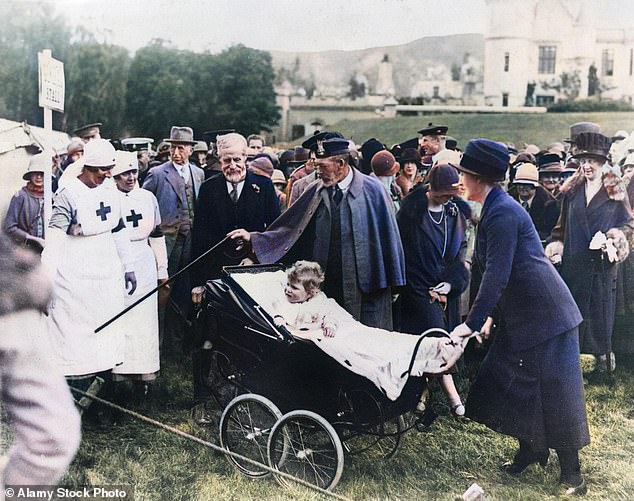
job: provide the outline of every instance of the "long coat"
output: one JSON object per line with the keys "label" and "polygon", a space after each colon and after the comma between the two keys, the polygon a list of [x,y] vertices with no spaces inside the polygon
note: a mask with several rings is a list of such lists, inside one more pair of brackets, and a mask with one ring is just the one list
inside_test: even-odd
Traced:
{"label": "long coat", "polygon": [[601,188],[586,206],[585,184],[579,184],[565,193],[562,200],[562,209],[560,219],[553,233],[553,240],[563,240],[564,247],[562,259],[561,272],[584,318],[584,323],[581,328],[581,353],[604,354],[612,351],[611,342],[616,304],[616,284],[618,265],[610,262],[603,256],[601,251],[589,250],[590,241],[597,231],[607,232],[613,228],[622,229],[630,233],[632,218],[626,201],[610,198],[605,188]]}
{"label": "long coat", "polygon": [[487,317],[494,314],[502,328],[496,336],[471,389],[466,405],[467,416],[500,432],[532,442],[538,448],[563,446],[579,448],[589,442],[576,331],[582,317],[567,287],[551,263],[546,259],[539,237],[527,212],[499,187],[494,187],[486,198],[477,232],[474,265],[480,269],[481,281],[477,295],[466,322],[472,330],[480,330]]}
{"label": "long coat", "polygon": [[[377,179],[363,174],[354,169],[353,178],[341,207],[345,207],[345,216],[342,220],[342,227],[349,224],[353,242],[343,242],[343,270],[344,295],[350,295],[353,288],[359,291],[363,301],[370,301],[374,294],[381,296],[373,298],[382,303],[390,287],[401,286],[405,284],[405,262],[399,233],[395,218],[390,209],[385,189]],[[317,261],[325,269],[327,264],[330,239],[330,210],[329,197],[322,181],[318,180],[310,185],[296,202],[274,222],[266,232],[251,234],[252,248],[258,261],[262,263],[272,263],[282,260],[289,262],[299,259],[309,259]],[[372,325],[382,327],[391,326],[391,301],[387,301],[385,310],[375,315],[368,313],[367,319],[373,317]],[[362,308],[360,318],[356,307],[345,303],[345,308],[358,319],[365,323]],[[345,250],[351,247],[350,256]],[[373,320],[379,320],[378,326]]]}
{"label": "long coat", "polygon": [[[419,333],[431,327],[453,328],[460,323],[459,308],[460,296],[467,286],[469,275],[465,266],[466,244],[465,234],[466,226],[466,218],[453,202],[447,203],[445,215],[447,224],[446,241],[437,241],[434,237],[433,224],[427,214],[428,208],[427,188],[412,190],[401,202],[401,207],[396,216],[402,240],[406,263],[407,284],[401,292],[401,300],[403,308],[401,330],[410,333]],[[451,283],[451,290],[447,299],[447,318],[445,322],[441,306],[437,303],[430,304],[429,288],[435,286],[441,282]]]}
{"label": "long coat", "polygon": [[[548,190],[541,186],[537,185],[535,195],[528,210],[528,212],[542,241],[545,241],[550,235],[552,230],[556,223],[559,216],[560,208],[558,202]],[[522,202],[515,193],[514,198],[520,203]]]}
{"label": "long coat", "polygon": [[[158,201],[162,223],[161,228],[165,235],[170,235],[177,234],[180,226],[182,223],[178,208],[180,200],[180,204],[187,207],[187,198],[182,180],[178,172],[170,160],[149,170],[142,187],[155,195]],[[191,170],[195,197],[197,197],[201,186],[204,181],[204,171],[198,167],[190,163],[189,167]]]}
{"label": "long coat", "polygon": [[[197,258],[224,238],[228,232],[238,228],[243,228],[249,231],[264,231],[280,214],[278,199],[272,183],[269,178],[247,171],[243,188],[236,204],[231,201],[224,175],[217,175],[204,182],[200,190],[192,232],[192,260]],[[202,264],[194,269],[191,276],[193,285],[202,285],[209,279],[218,277],[223,265],[237,264],[238,256],[224,255],[220,252],[218,256],[212,256]]]}

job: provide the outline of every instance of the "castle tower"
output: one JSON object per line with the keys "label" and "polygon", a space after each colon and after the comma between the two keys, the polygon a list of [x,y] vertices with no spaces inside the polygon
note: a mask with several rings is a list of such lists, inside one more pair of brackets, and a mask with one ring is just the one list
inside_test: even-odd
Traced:
{"label": "castle tower", "polygon": [[487,22],[485,30],[484,83],[485,104],[496,106],[523,106],[525,102],[527,87],[531,65],[536,65],[532,48],[533,24],[537,0],[486,0]]}

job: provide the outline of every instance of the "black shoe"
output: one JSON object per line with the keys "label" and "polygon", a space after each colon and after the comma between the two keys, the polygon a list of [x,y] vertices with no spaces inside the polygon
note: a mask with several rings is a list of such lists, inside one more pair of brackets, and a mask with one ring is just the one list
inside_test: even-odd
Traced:
{"label": "black shoe", "polygon": [[549,456],[549,450],[537,453],[527,453],[523,451],[518,451],[515,456],[512,462],[505,463],[502,467],[506,473],[513,475],[517,475],[521,473],[529,466],[536,463],[545,468],[548,462]]}
{"label": "black shoe", "polygon": [[562,476],[560,483],[563,490],[562,494],[569,496],[584,496],[588,490],[587,485],[584,478],[580,474],[567,478]]}

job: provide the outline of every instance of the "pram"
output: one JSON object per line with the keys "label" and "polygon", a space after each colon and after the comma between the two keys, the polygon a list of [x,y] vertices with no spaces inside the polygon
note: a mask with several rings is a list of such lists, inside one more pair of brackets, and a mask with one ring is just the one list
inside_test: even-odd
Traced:
{"label": "pram", "polygon": [[[350,371],[323,352],[311,342],[295,338],[284,326],[276,326],[271,315],[259,303],[266,304],[266,297],[279,282],[280,265],[229,266],[223,269],[223,278],[206,282],[204,308],[208,328],[212,330],[213,346],[211,375],[209,385],[223,410],[220,422],[220,442],[225,448],[326,489],[333,489],[341,478],[345,454],[371,453],[376,456],[390,457],[397,450],[403,433],[408,429],[403,416],[414,409],[426,382],[425,378],[410,376],[399,397],[392,401],[367,379]],[[243,473],[251,477],[265,477],[269,472],[228,455],[229,460]],[[246,276],[258,274],[261,283],[257,295],[246,287]],[[442,329],[431,329],[425,335],[448,336]],[[276,475],[277,481],[284,485],[288,480]],[[412,364],[420,345],[420,341],[412,354]],[[277,276],[269,286],[266,281],[269,277]]]}

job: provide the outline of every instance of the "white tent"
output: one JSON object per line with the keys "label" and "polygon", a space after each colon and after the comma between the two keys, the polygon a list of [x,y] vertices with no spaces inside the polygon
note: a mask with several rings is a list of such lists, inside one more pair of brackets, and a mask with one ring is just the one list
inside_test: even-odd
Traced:
{"label": "white tent", "polygon": [[22,177],[27,168],[31,156],[41,150],[48,150],[60,153],[65,152],[70,139],[67,133],[56,131],[47,131],[42,128],[29,125],[25,122],[21,123],[0,118],[0,219],[4,219],[8,205],[12,196],[25,184]]}

